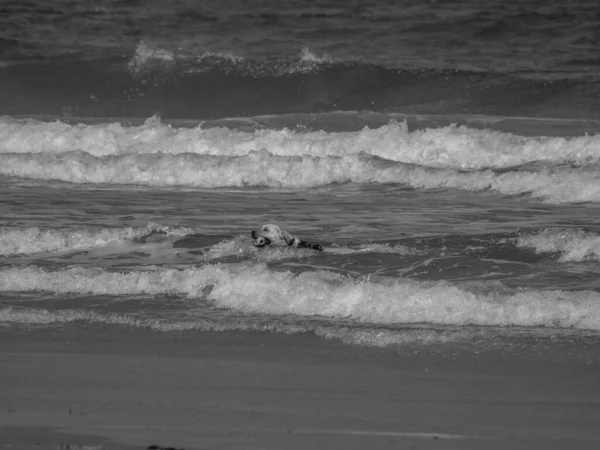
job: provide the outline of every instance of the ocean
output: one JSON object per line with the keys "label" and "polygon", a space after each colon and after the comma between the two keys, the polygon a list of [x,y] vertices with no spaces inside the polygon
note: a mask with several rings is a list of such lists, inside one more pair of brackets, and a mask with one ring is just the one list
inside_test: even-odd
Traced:
{"label": "ocean", "polygon": [[[267,0],[171,1],[103,0],[88,2],[3,1],[0,11],[0,321],[4,334],[29,332],[181,334],[201,340],[204,333],[269,333],[276,336],[309,334],[355,346],[424,348],[430,345],[509,348],[532,339],[551,349],[553,345],[600,343],[600,10],[595,0],[533,1],[405,1]],[[250,232],[272,222],[303,240],[322,245],[325,251],[279,246],[255,247]]]}

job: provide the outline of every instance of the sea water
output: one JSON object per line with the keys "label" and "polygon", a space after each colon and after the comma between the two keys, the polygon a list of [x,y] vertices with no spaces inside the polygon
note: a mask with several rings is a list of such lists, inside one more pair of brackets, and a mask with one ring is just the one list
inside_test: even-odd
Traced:
{"label": "sea water", "polygon": [[[278,2],[207,1],[145,2],[108,0],[92,3],[7,2],[0,17],[0,247],[0,321],[7,330],[62,328],[84,330],[91,325],[166,333],[231,332],[308,333],[357,345],[382,346],[504,341],[518,334],[544,339],[600,338],[600,123],[597,42],[600,25],[594,2],[572,1],[560,6],[537,6],[516,2],[418,2]],[[281,246],[254,247],[250,231],[272,222],[302,239],[323,246],[325,252]]]}

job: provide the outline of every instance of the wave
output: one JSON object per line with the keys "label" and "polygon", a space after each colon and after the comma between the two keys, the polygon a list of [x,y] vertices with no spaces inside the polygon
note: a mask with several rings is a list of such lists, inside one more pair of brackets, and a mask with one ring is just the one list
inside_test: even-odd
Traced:
{"label": "wave", "polygon": [[38,227],[24,228],[18,228],[4,227],[0,228],[0,255],[7,256],[29,254],[41,252],[60,252],[87,249],[125,241],[132,241],[154,233],[160,233],[169,236],[184,236],[193,232],[192,230],[187,228],[162,226],[156,223],[150,223],[146,226],[138,228],[105,228],[93,230],[87,229],[43,229]]}
{"label": "wave", "polygon": [[358,279],[327,271],[315,271],[298,274],[270,270],[264,263],[250,264],[243,263],[212,265],[182,270],[159,268],[142,272],[112,272],[97,268],[89,269],[78,267],[52,272],[33,266],[21,268],[0,268],[0,291],[5,292],[21,292],[42,291],[64,294],[68,293],[114,295],[166,295],[182,297],[194,301],[209,301],[219,307],[247,314],[265,314],[276,317],[281,316],[316,317],[342,319],[358,323],[387,326],[422,323],[459,326],[519,326],[600,330],[600,294],[592,291],[520,291],[508,294],[503,290],[490,293],[488,289],[469,290],[443,282],[418,282],[405,279],[374,282],[364,278]]}
{"label": "wave", "polygon": [[529,233],[519,236],[517,240],[517,247],[526,248],[532,248],[538,253],[560,253],[559,262],[577,262],[589,260],[596,261],[600,261],[600,237],[598,234],[580,229],[564,229],[560,230],[552,229],[547,229],[537,232]]}
{"label": "wave", "polygon": [[88,125],[0,118],[0,174],[24,178],[81,183],[123,184],[162,187],[181,186],[204,188],[254,186],[263,187],[308,188],[337,183],[399,183],[418,189],[456,188],[471,191],[491,190],[510,195],[526,194],[555,203],[600,201],[600,185],[597,174],[599,136],[559,137],[526,137],[504,132],[458,126],[409,130],[406,123],[393,122],[374,129],[367,128],[354,132],[307,132],[267,129],[248,131],[219,127],[174,128],[153,117],[140,126],[127,126],[117,123]]}
{"label": "wave", "polygon": [[142,41],[129,57],[107,57],[103,59],[48,58],[5,65],[0,68],[4,88],[0,93],[0,113],[95,117],[147,117],[157,113],[170,118],[213,119],[231,117],[292,113],[319,113],[335,111],[380,111],[401,110],[407,113],[451,114],[475,114],[592,119],[600,117],[600,111],[594,99],[598,88],[597,77],[567,72],[564,79],[549,79],[543,74],[529,79],[519,73],[491,72],[448,69],[417,69],[390,67],[374,62],[338,58],[306,48],[292,55],[255,59],[223,50],[201,50],[185,54]]}
{"label": "wave", "polygon": [[186,321],[180,320],[146,319],[130,314],[104,313],[96,311],[70,310],[53,311],[42,309],[9,307],[0,309],[0,323],[32,325],[60,325],[79,322],[140,328],[163,332],[201,331],[206,332],[230,332],[234,331],[251,332],[270,332],[290,335],[309,333],[328,339],[336,339],[348,344],[383,347],[393,345],[436,344],[464,340],[479,334],[474,330],[453,329],[409,328],[395,330],[354,326],[336,326],[322,322],[318,324],[311,322],[287,322],[275,319],[238,318],[234,320],[215,320],[200,318]]}
{"label": "wave", "polygon": [[168,67],[177,60],[174,52],[154,46],[142,40],[138,46],[137,46],[133,56],[128,63],[129,69],[134,73],[139,73],[148,65],[152,66],[155,62],[165,63]]}
{"label": "wave", "polygon": [[136,48],[134,54],[127,64],[128,69],[135,75],[148,74],[164,71],[176,71],[180,73],[202,73],[217,70],[226,73],[236,73],[256,76],[283,76],[320,70],[334,63],[342,64],[348,64],[353,61],[340,61],[327,54],[320,55],[306,47],[294,58],[286,59],[281,59],[275,62],[271,61],[263,61],[248,59],[231,52],[219,52],[207,51],[191,54],[180,51],[166,49],[147,41],[142,40]]}
{"label": "wave", "polygon": [[[314,251],[310,249],[302,249],[285,246],[271,246],[258,251],[248,233],[224,239],[213,244],[214,239],[198,233],[193,228],[166,226],[151,222],[144,227],[108,228],[95,229],[77,228],[44,229],[37,227],[24,228],[0,227],[0,256],[11,258],[22,255],[45,253],[49,256],[63,255],[76,251],[85,251],[89,258],[100,257],[109,254],[114,256],[118,254],[143,254],[150,258],[157,257],[164,263],[170,255],[173,262],[183,262],[189,250],[194,250],[189,256],[196,262],[212,262],[231,258],[250,259],[260,262],[272,262],[293,259],[301,259],[314,256]],[[411,255],[419,253],[416,249],[401,244],[369,243],[352,247],[337,247],[327,248],[328,252],[335,254],[352,254],[381,253],[405,255]]]}
{"label": "wave", "polygon": [[181,186],[195,188],[242,187],[312,188],[337,183],[388,183],[403,184],[415,189],[429,189],[452,188],[470,191],[490,190],[509,195],[528,194],[552,203],[579,202],[600,202],[600,176],[596,170],[556,167],[529,170],[493,171],[464,171],[453,169],[438,169],[383,160],[369,155],[361,154],[340,157],[290,156],[274,155],[264,150],[251,152],[243,156],[220,156],[183,153],[174,155],[160,153],[116,155],[97,157],[81,151],[52,154],[22,154],[6,153],[0,154],[0,174],[30,179],[55,180],[72,183],[112,184],[163,187]]}
{"label": "wave", "polygon": [[575,164],[588,164],[600,162],[600,155],[597,150],[600,143],[600,135],[567,138],[557,137],[527,137],[485,129],[481,130],[457,125],[409,131],[406,122],[393,122],[373,129],[367,128],[354,132],[304,132],[288,130],[258,130],[250,132],[221,128],[176,128],[162,123],[158,117],[152,117],[140,126],[125,126],[119,123],[88,125],[13,119],[5,117],[0,119],[0,153],[61,153],[73,151],[83,151],[94,156],[137,154],[190,154],[228,156],[244,156],[254,151],[265,150],[274,155],[289,156],[344,156],[362,153],[393,161],[439,168],[473,169],[494,168],[508,168],[539,161]]}

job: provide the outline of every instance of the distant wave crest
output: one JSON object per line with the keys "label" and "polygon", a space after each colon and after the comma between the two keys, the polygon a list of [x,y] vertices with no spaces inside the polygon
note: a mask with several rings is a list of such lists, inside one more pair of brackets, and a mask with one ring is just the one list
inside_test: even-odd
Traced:
{"label": "distant wave crest", "polygon": [[191,54],[176,50],[166,49],[146,41],[141,41],[136,48],[134,53],[127,63],[128,68],[134,75],[141,75],[153,72],[175,71],[181,73],[199,73],[216,70],[227,73],[235,72],[252,76],[271,75],[280,76],[288,74],[311,72],[335,63],[343,64],[347,62],[338,60],[327,54],[320,54],[304,47],[295,58],[275,61],[264,61],[248,59],[231,52],[222,52],[206,50]]}

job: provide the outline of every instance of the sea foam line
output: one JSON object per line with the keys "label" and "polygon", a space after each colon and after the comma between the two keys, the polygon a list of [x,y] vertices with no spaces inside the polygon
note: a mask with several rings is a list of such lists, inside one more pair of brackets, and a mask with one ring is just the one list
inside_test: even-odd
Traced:
{"label": "sea foam line", "polygon": [[454,169],[439,169],[382,160],[366,154],[359,154],[340,157],[290,156],[274,155],[265,150],[242,156],[225,156],[186,154],[172,155],[163,153],[98,157],[82,152],[70,152],[58,154],[28,154],[0,153],[0,175],[46,180],[56,180],[73,183],[142,185],[159,187],[184,186],[197,188],[244,187],[310,188],[336,183],[397,183],[420,189],[452,188],[473,191],[491,190],[510,195],[528,194],[552,203],[579,202],[600,202],[600,176],[596,170],[565,167],[560,166],[536,171],[516,170],[499,173],[491,170],[477,171],[462,171]]}
{"label": "sea foam line", "polygon": [[123,326],[148,329],[161,332],[184,332],[189,331],[212,332],[230,332],[234,331],[251,332],[267,332],[291,335],[309,333],[328,339],[335,339],[350,344],[381,347],[393,345],[430,344],[446,343],[471,338],[477,333],[467,330],[450,329],[446,330],[436,330],[423,328],[398,330],[330,325],[325,323],[303,322],[287,322],[275,319],[258,320],[251,318],[240,318],[216,321],[202,318],[197,318],[189,321],[147,318],[127,314],[107,313],[85,310],[51,310],[18,307],[0,308],[0,323],[10,324],[39,325],[69,324],[81,322],[114,326]]}
{"label": "sea foam line", "polygon": [[4,227],[0,229],[0,255],[9,256],[20,254],[29,254],[41,252],[57,252],[83,249],[102,246],[112,243],[138,239],[149,234],[157,232],[170,236],[183,236],[194,232],[188,228],[163,226],[156,223],[150,223],[144,227],[136,228],[131,227],[123,228],[77,229],[43,229],[38,227],[20,228]]}
{"label": "sea foam line", "polygon": [[216,306],[252,314],[315,316],[343,318],[369,324],[393,324],[428,323],[445,325],[536,326],[600,330],[600,294],[592,291],[525,291],[507,295],[502,293],[478,294],[444,282],[429,283],[400,279],[390,283],[359,280],[328,271],[305,272],[298,275],[288,272],[272,271],[263,264],[244,263],[212,265],[182,270],[159,268],[142,272],[116,272],[78,267],[56,272],[50,272],[34,266],[19,268],[12,267],[0,270],[0,291],[24,292],[43,291],[62,293],[125,295],[169,295],[213,301]]}
{"label": "sea foam line", "polygon": [[62,153],[72,151],[83,151],[95,156],[160,153],[177,155],[186,153],[223,156],[241,156],[264,150],[274,155],[289,156],[307,155],[320,157],[333,156],[341,157],[361,153],[379,157],[386,160],[439,168],[474,169],[512,167],[538,161],[561,163],[589,164],[600,161],[600,136],[584,136],[571,138],[553,137],[526,137],[490,130],[480,130],[463,126],[450,126],[409,131],[406,123],[393,123],[374,129],[366,128],[360,131],[336,133],[321,131],[303,133],[289,130],[259,130],[248,132],[223,128],[175,128],[164,124],[156,117],[149,118],[142,126],[124,126],[118,123],[89,125],[71,125],[61,122],[43,122],[5,118],[0,118],[0,153]]}

